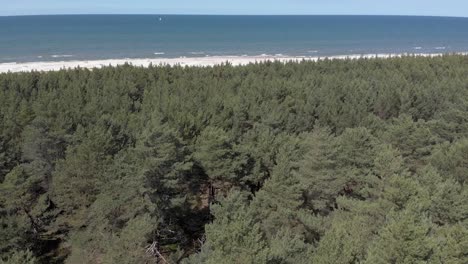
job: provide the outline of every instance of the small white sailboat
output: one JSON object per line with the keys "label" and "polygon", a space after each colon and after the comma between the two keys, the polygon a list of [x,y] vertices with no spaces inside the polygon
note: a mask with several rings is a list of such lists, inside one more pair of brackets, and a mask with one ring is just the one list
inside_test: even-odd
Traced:
{"label": "small white sailboat", "polygon": [[162,21],[162,17],[159,17],[159,21]]}

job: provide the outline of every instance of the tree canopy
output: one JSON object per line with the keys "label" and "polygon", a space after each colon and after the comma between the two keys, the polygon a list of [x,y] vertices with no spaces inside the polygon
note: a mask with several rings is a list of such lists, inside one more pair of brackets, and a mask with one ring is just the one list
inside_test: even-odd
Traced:
{"label": "tree canopy", "polygon": [[60,71],[0,74],[0,263],[334,263],[468,263],[468,57],[459,54],[430,58],[408,56],[401,58],[258,63],[235,67],[228,64],[212,67],[152,66],[145,68],[128,65],[98,69],[73,69]]}

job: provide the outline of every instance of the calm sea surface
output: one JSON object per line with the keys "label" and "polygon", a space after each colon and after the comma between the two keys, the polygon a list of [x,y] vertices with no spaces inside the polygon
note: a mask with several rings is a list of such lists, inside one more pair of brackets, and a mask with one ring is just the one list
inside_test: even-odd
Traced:
{"label": "calm sea surface", "polygon": [[7,62],[106,59],[119,58],[196,57],[204,56],[245,55],[262,55],[319,56],[388,53],[419,53],[464,52],[468,51],[468,18],[384,16],[197,16],[175,15],[71,15],[67,16],[38,16],[0,17],[0,63]]}

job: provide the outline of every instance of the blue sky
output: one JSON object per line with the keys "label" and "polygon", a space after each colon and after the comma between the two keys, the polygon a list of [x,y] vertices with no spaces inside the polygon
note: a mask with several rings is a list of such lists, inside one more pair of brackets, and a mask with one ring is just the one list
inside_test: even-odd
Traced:
{"label": "blue sky", "polygon": [[355,14],[378,15],[426,15],[449,16],[461,16],[468,17],[468,0],[357,0],[78,0],[74,1],[64,0],[0,0],[0,15],[60,14],[192,14]]}

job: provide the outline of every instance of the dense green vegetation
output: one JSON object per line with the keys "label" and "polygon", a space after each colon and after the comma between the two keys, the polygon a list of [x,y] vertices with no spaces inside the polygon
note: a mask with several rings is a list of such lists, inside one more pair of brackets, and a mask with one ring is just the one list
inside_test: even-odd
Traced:
{"label": "dense green vegetation", "polygon": [[468,263],[468,56],[447,56],[435,58],[409,57],[388,59],[328,60],[317,62],[252,64],[240,67],[225,65],[214,67],[109,67],[98,70],[81,69],[44,73],[0,74],[0,263],[337,263]]}

